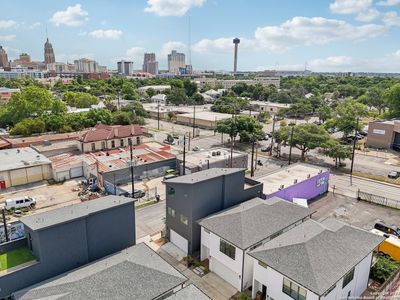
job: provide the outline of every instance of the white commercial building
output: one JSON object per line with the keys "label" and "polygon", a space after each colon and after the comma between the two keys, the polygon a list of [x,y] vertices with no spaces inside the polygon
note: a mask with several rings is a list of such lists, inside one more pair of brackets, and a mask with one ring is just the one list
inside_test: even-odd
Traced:
{"label": "white commercial building", "polygon": [[186,66],[185,59],[185,55],[184,53],[180,53],[175,50],[172,50],[171,54],[168,54],[168,71],[171,73],[175,74],[179,74],[179,69],[181,68],[185,68]]}
{"label": "white commercial building", "polygon": [[258,101],[250,101],[250,104],[253,109],[259,112],[266,112],[272,115],[275,115],[280,112],[279,111],[283,109],[287,109],[291,107],[291,104],[279,103],[270,102]]}
{"label": "white commercial building", "polygon": [[278,77],[257,77],[254,79],[236,79],[226,80],[213,78],[209,78],[203,77],[205,78],[197,78],[193,80],[199,87],[200,88],[204,87],[205,85],[209,85],[213,87],[223,86],[223,89],[229,89],[236,85],[240,83],[244,83],[248,85],[253,85],[260,84],[264,86],[273,85],[278,88],[280,87],[280,78]]}
{"label": "white commercial building", "polygon": [[209,269],[218,275],[233,286],[239,291],[249,288],[253,283],[253,259],[249,254],[249,252],[296,226],[309,219],[312,213],[309,209],[290,203],[278,198],[274,198],[266,201],[259,198],[255,198],[239,205],[202,219],[199,223],[201,227],[201,260],[209,259]]}
{"label": "white commercial building", "polygon": [[372,260],[373,250],[383,242],[384,238],[358,228],[350,226],[333,219],[327,219],[321,223],[311,220],[305,222],[286,232],[251,252],[250,256],[254,257],[252,298],[256,298],[258,292],[268,299],[285,300],[323,300],[358,299],[367,288]]}

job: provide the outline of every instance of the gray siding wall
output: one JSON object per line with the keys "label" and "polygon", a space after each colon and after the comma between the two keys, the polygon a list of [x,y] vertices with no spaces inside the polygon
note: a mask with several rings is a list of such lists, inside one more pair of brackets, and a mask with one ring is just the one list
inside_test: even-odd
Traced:
{"label": "gray siding wall", "polygon": [[[169,229],[173,230],[188,240],[188,253],[192,254],[200,249],[201,228],[197,223],[198,220],[217,212],[261,195],[262,191],[263,185],[259,184],[244,190],[245,178],[244,171],[233,174],[222,176],[194,184],[180,184],[166,183],[166,200],[167,210],[166,214],[167,236],[169,235]],[[187,226],[180,222],[180,214],[182,213],[189,218],[189,225]],[[168,216],[168,207],[175,209],[175,217]],[[175,189],[175,195],[169,195],[168,190],[169,186]]]}
{"label": "gray siding wall", "polygon": [[[90,215],[86,218],[77,219],[67,223],[63,223],[56,226],[37,231],[33,231],[29,228],[25,226],[25,231],[28,238],[28,246],[31,247],[34,254],[38,261],[38,263],[15,271],[6,275],[0,276],[0,299],[9,295],[14,292],[73,269],[86,264],[91,261],[124,249],[135,244],[135,228],[134,205],[129,204]],[[28,234],[32,235],[30,241]]]}
{"label": "gray siding wall", "polygon": [[121,250],[131,246],[135,244],[135,221],[134,204],[129,204],[112,209],[112,215],[107,211],[103,211],[89,216],[87,220],[87,239],[89,262]]}

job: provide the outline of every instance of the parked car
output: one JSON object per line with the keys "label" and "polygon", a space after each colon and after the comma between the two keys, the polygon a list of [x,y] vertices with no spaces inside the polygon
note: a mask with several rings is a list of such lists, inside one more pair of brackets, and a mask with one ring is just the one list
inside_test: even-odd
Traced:
{"label": "parked car", "polygon": [[195,151],[200,151],[204,149],[202,149],[198,146],[195,146],[195,148],[194,146],[192,150]]}
{"label": "parked car", "polygon": [[[134,198],[136,199],[141,198],[145,196],[145,192],[144,191],[139,189],[135,189],[134,192]],[[128,192],[124,192],[124,193],[119,194],[119,196],[130,197],[132,197],[132,193]]]}
{"label": "parked car", "polygon": [[13,216],[16,217],[21,217],[22,215],[22,211],[20,210],[16,210],[13,212]]}
{"label": "parked car", "polygon": [[166,138],[163,142],[163,143],[171,145],[175,145],[175,141],[171,141],[167,139]]}
{"label": "parked car", "polygon": [[262,146],[264,147],[261,147],[260,151],[261,149],[261,152],[268,152],[270,149],[270,147]]}
{"label": "parked car", "polygon": [[7,199],[5,203],[5,209],[8,210],[26,208],[35,208],[36,204],[36,200],[32,197],[24,196],[26,197],[17,198]]}
{"label": "parked car", "polygon": [[368,135],[368,132],[366,131],[361,130],[363,131],[359,131],[359,134],[363,136],[364,137]]}
{"label": "parked car", "polygon": [[396,236],[396,237],[400,238],[400,228],[396,228],[389,226],[386,225],[381,223],[376,223],[374,226],[374,228],[385,233]]}
{"label": "parked car", "polygon": [[388,174],[388,178],[395,179],[399,178],[400,176],[400,172],[396,171],[390,171]]}

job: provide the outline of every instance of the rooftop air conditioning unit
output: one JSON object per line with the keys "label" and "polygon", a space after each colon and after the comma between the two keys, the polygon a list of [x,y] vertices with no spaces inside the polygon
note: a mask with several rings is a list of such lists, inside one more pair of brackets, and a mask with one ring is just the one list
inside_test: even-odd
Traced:
{"label": "rooftop air conditioning unit", "polygon": [[221,151],[217,151],[216,154],[217,156],[221,155]]}
{"label": "rooftop air conditioning unit", "polygon": [[214,150],[212,153],[212,156],[216,156],[216,152]]}
{"label": "rooftop air conditioning unit", "polygon": [[296,178],[294,181],[294,184],[297,184],[298,180]]}
{"label": "rooftop air conditioning unit", "polygon": [[279,189],[280,190],[284,189],[284,185],[281,185]]}

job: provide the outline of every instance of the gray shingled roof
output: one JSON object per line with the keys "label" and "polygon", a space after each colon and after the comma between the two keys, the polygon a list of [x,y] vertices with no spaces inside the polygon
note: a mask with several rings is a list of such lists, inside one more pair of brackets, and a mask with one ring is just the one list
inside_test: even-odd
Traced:
{"label": "gray shingled roof", "polygon": [[385,239],[379,236],[357,228],[353,227],[332,219],[327,219],[329,220],[319,223],[313,220],[309,220],[272,240],[250,253],[250,255],[266,264],[273,269],[306,288],[321,296],[330,288],[337,283],[340,279],[378,246]]}
{"label": "gray shingled roof", "polygon": [[83,299],[89,300],[106,299],[152,299],[184,283],[187,279],[145,244],[140,244],[124,250],[113,255],[77,269],[68,272],[33,286],[17,292],[13,295],[15,299],[24,300],[51,300],[60,299],[64,300]]}
{"label": "gray shingled roof", "polygon": [[192,284],[191,284],[186,287],[178,291],[178,292],[171,296],[165,299],[172,300],[210,300],[210,298],[206,295],[194,285]]}
{"label": "gray shingled roof", "polygon": [[21,218],[21,222],[33,230],[38,230],[56,225],[61,223],[68,222],[75,219],[81,218],[100,211],[106,210],[110,208],[128,204],[129,203],[133,203],[134,199],[125,197],[117,196],[108,196],[88,201],[77,204],[75,204],[45,212],[39,213]]}
{"label": "gray shingled roof", "polygon": [[173,178],[165,181],[167,183],[172,183],[191,184],[207,180],[225,175],[228,175],[240,172],[242,172],[246,169],[240,168],[212,168],[210,169],[204,170],[190,174]]}
{"label": "gray shingled roof", "polygon": [[312,214],[311,210],[276,197],[267,200],[263,200],[259,198],[255,198],[223,211],[210,216],[199,221],[199,224],[232,244],[242,249],[246,249],[259,242]]}

